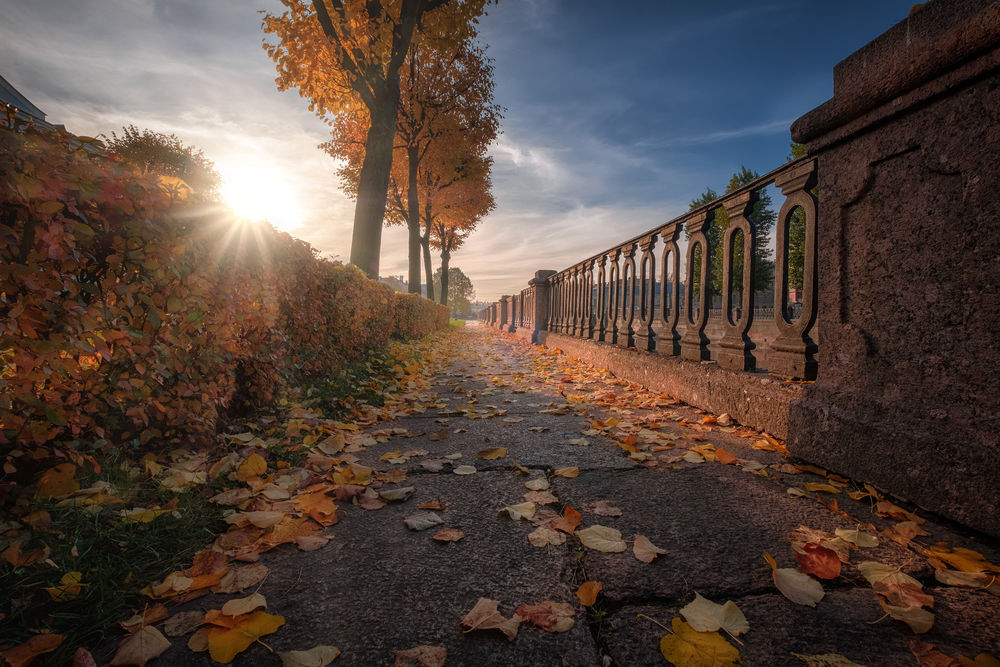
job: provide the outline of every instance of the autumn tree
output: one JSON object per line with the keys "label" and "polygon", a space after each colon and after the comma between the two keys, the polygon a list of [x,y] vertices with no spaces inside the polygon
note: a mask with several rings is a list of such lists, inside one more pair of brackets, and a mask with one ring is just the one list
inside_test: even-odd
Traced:
{"label": "autumn tree", "polygon": [[221,179],[212,161],[208,159],[200,149],[186,145],[174,134],[168,135],[146,129],[140,130],[132,124],[123,127],[121,136],[113,131],[110,138],[104,137],[104,143],[109,153],[138,168],[141,173],[180,178],[200,196],[210,199],[217,198]]}
{"label": "autumn tree", "polygon": [[310,101],[310,109],[327,120],[363,109],[369,120],[364,142],[364,154],[358,173],[351,261],[373,278],[378,276],[380,244],[400,98],[400,73],[417,30],[433,49],[440,50],[469,38],[487,0],[301,0],[281,0],[287,11],[280,15],[264,14],[263,31],[278,38],[277,44],[263,44],[278,69],[277,84],[280,90],[295,88]]}
{"label": "autumn tree", "polygon": [[[448,290],[451,312],[454,316],[472,313],[472,301],[475,297],[475,291],[471,279],[458,267],[449,266],[445,281],[448,286]],[[442,276],[442,269],[438,268],[434,275],[434,284],[437,292],[441,294]]]}
{"label": "autumn tree", "polygon": [[[386,225],[405,224],[408,229],[409,282],[411,291],[420,292],[421,218],[419,171],[433,145],[457,141],[478,153],[491,143],[498,133],[502,109],[493,103],[493,66],[480,47],[471,39],[454,45],[445,51],[432,49],[419,34],[403,67],[401,78],[401,95],[385,219]],[[342,113],[333,123],[332,139],[321,147],[343,163],[339,172],[345,192],[356,198],[365,154],[365,139],[369,123],[367,113]]]}

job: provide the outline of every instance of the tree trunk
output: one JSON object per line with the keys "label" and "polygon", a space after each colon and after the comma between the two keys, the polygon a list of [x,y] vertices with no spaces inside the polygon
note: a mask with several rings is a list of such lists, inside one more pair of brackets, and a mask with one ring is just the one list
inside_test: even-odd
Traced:
{"label": "tree trunk", "polygon": [[447,306],[448,304],[448,294],[449,288],[448,273],[449,269],[450,253],[447,249],[443,249],[441,253],[441,285],[440,304]]}
{"label": "tree trunk", "polygon": [[431,257],[429,241],[430,234],[429,229],[420,237],[423,253],[427,290],[426,298],[435,300],[435,291],[433,281],[433,270],[431,262]]}
{"label": "tree trunk", "polygon": [[379,275],[380,245],[392,159],[392,150],[399,99],[397,79],[394,96],[391,90],[379,97],[374,108],[370,109],[371,123],[366,140],[366,150],[360,173],[357,193],[350,261],[357,266],[370,278],[377,279]]}
{"label": "tree trunk", "polygon": [[421,290],[420,279],[421,249],[419,199],[417,172],[419,164],[418,149],[412,146],[407,148],[408,160],[408,201],[407,222],[409,235],[408,256],[409,279],[408,292],[420,294]]}

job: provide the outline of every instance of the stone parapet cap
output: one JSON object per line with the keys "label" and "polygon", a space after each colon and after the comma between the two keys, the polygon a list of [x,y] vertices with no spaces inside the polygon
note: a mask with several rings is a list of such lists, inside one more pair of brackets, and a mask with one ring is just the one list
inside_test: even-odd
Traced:
{"label": "stone parapet cap", "polygon": [[913,11],[911,15],[871,42],[846,58],[834,68],[834,97],[795,121],[791,127],[792,140],[802,143],[813,142],[886,103],[907,94],[924,84],[952,71],[1000,46],[1000,0],[934,0]]}

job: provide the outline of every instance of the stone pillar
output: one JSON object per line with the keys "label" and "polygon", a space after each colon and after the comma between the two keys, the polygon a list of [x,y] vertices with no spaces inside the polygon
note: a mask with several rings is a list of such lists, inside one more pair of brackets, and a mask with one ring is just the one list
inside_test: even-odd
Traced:
{"label": "stone pillar", "polygon": [[1000,305],[1000,159],[1000,4],[983,0],[938,0],[924,4],[903,21],[834,67],[834,98],[796,121],[791,136],[816,157],[819,186],[816,249],[820,333],[817,380],[790,410],[790,452],[866,482],[986,533],[1000,537],[1000,402],[998,396]]}
{"label": "stone pillar", "polygon": [[548,270],[540,270],[535,273],[535,277],[528,283],[533,289],[533,306],[534,310],[532,318],[534,323],[534,328],[531,339],[534,344],[542,342],[542,332],[547,330],[549,315],[551,284],[548,277],[555,275],[556,271]]}
{"label": "stone pillar", "polygon": [[503,295],[500,300],[499,305],[499,314],[497,324],[498,329],[505,331],[509,318],[509,295]]}

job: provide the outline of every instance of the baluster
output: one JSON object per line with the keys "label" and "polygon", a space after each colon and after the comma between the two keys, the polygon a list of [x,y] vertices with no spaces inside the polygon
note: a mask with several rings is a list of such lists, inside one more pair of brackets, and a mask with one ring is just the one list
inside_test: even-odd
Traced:
{"label": "baluster", "polygon": [[679,356],[681,336],[677,330],[680,312],[680,287],[681,281],[679,273],[680,261],[677,241],[681,231],[681,225],[677,222],[660,229],[658,233],[664,244],[661,257],[660,308],[655,319],[656,349],[658,353],[671,356]]}
{"label": "baluster", "polygon": [[[710,360],[709,342],[704,332],[709,312],[711,291],[709,281],[710,276],[711,252],[707,231],[714,217],[714,212],[706,211],[697,217],[688,220],[684,223],[691,232],[687,255],[685,309],[686,330],[681,341],[681,358],[696,361]],[[699,307],[696,315],[692,310],[692,287],[694,280],[694,254],[697,247],[701,247],[701,257],[699,277]]]}
{"label": "baluster", "polygon": [[598,266],[597,289],[597,311],[596,315],[597,327],[597,340],[602,342],[606,340],[608,320],[607,321],[608,300],[606,267],[607,261],[607,255],[603,255],[597,260]]}
{"label": "baluster", "polygon": [[[776,176],[775,184],[786,198],[778,216],[776,233],[774,315],[779,334],[772,343],[768,363],[768,370],[784,377],[812,380],[817,376],[816,344],[809,335],[816,318],[816,197],[809,191],[815,186],[817,177],[815,160],[811,160]],[[803,208],[805,215],[805,241],[803,275],[803,296],[801,314],[798,320],[790,322],[785,316],[788,298],[788,283],[787,278],[788,250],[787,243],[789,219],[796,206]]]}
{"label": "baluster", "polygon": [[622,324],[623,340],[619,342],[626,347],[634,348],[636,344],[634,323],[636,308],[636,272],[635,255],[637,251],[637,244],[633,243],[624,249],[624,257],[622,273],[623,277],[622,286],[624,297],[622,301],[622,312],[623,320]]}
{"label": "baluster", "polygon": [[[756,369],[756,359],[750,351],[755,347],[748,335],[753,319],[754,295],[755,290],[754,273],[756,231],[748,218],[759,195],[758,191],[747,191],[723,202],[729,221],[723,237],[723,258],[722,299],[724,335],[721,341],[718,361],[720,366],[731,370],[752,371]],[[733,318],[732,290],[733,276],[733,239],[737,231],[742,231],[743,239],[742,285],[739,317]]]}
{"label": "baluster", "polygon": [[569,298],[568,300],[570,309],[569,318],[568,334],[572,336],[577,336],[579,331],[580,318],[578,297],[579,293],[579,266],[575,266],[570,269],[569,290]]}
{"label": "baluster", "polygon": [[567,316],[568,310],[568,277],[566,273],[561,273],[559,281],[559,333],[565,334],[568,328],[567,324],[568,320]]}
{"label": "baluster", "polygon": [[549,306],[549,318],[547,330],[557,333],[559,318],[559,290],[560,288],[559,275],[557,274],[550,279]]}
{"label": "baluster", "polygon": [[636,334],[636,348],[654,352],[656,337],[653,325],[655,305],[655,275],[656,267],[654,251],[658,235],[654,232],[644,238],[639,242],[642,253],[639,263],[639,303],[640,327]]}
{"label": "baluster", "polygon": [[619,341],[619,312],[621,308],[621,280],[619,260],[622,254],[621,248],[618,248],[612,251],[609,273],[609,292],[608,313],[610,325],[610,342],[617,345]]}
{"label": "baluster", "polygon": [[594,335],[594,327],[595,323],[593,309],[593,286],[594,278],[593,274],[594,260],[590,259],[584,263],[584,272],[583,295],[585,322],[583,336],[588,339],[592,339]]}

